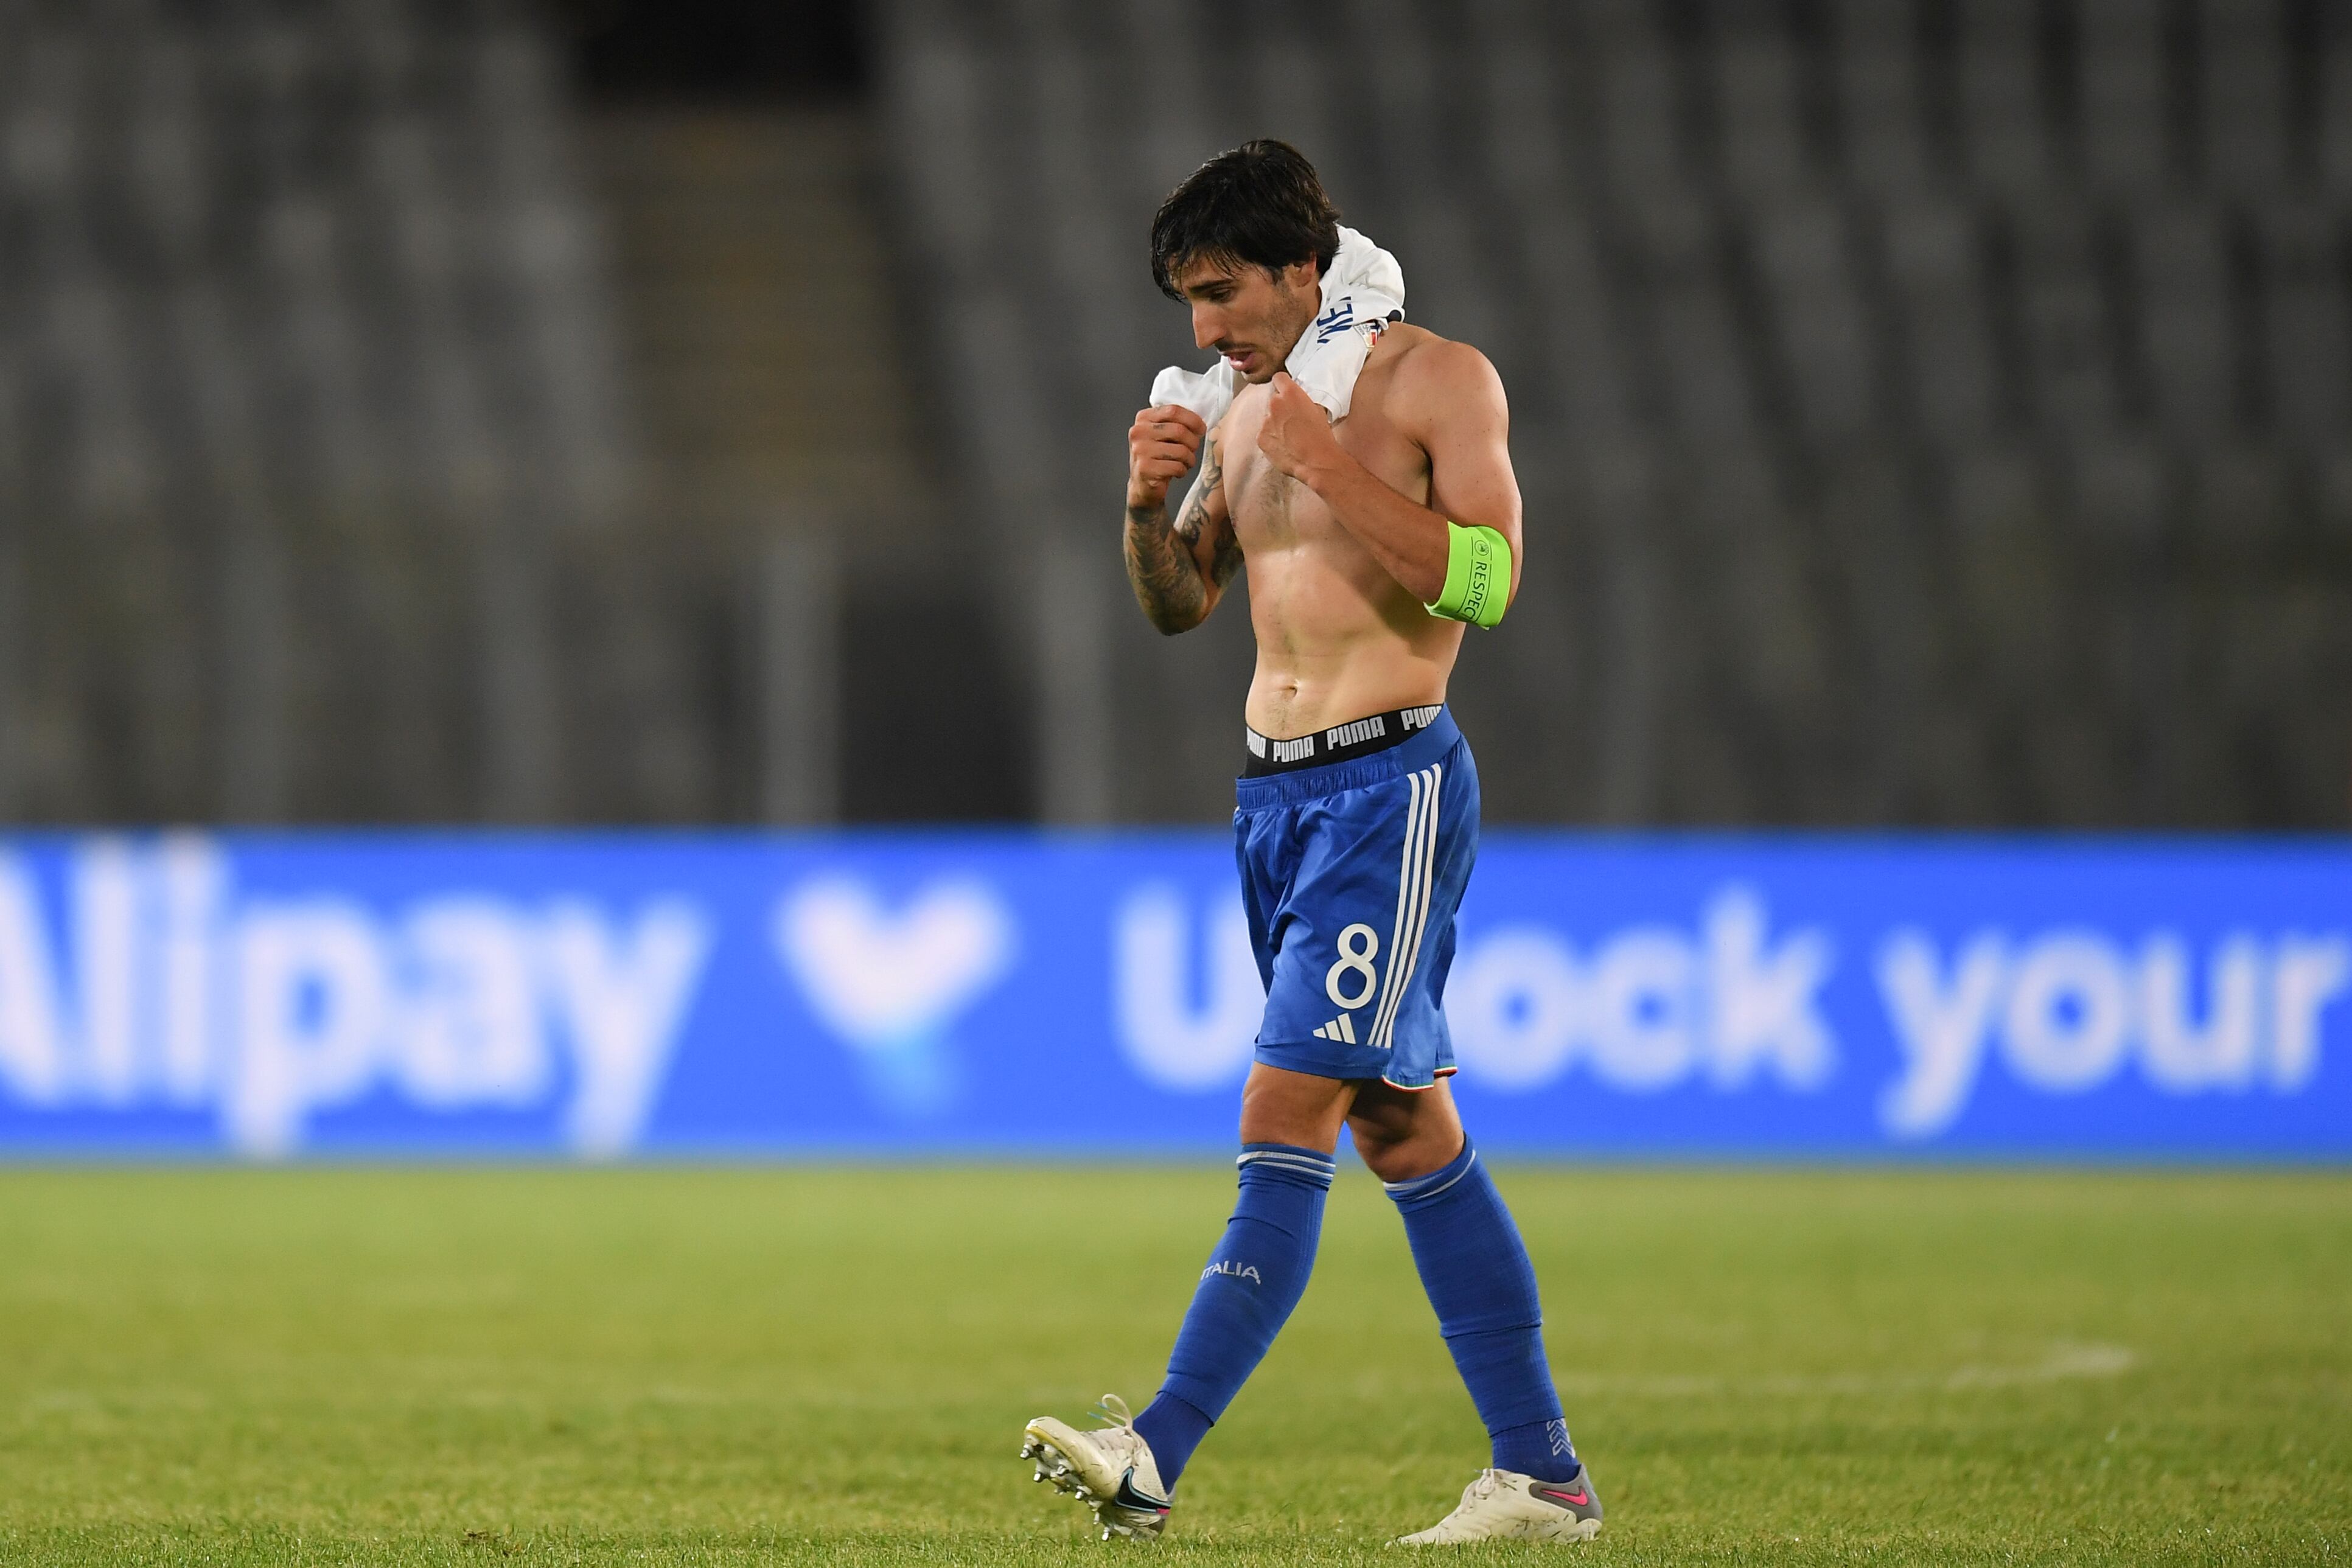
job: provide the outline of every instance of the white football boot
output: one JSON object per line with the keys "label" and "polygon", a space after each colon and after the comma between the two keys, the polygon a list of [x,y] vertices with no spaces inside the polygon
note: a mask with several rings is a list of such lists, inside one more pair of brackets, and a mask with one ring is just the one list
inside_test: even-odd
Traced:
{"label": "white football boot", "polygon": [[1429,1529],[1400,1538],[1390,1544],[1419,1546],[1460,1543],[1488,1540],[1517,1540],[1561,1542],[1590,1541],[1601,1531],[1603,1511],[1586,1469],[1570,1483],[1540,1483],[1521,1473],[1488,1469],[1466,1487],[1455,1510]]}
{"label": "white football boot", "polygon": [[1108,1425],[1097,1430],[1080,1431],[1049,1416],[1028,1422],[1019,1457],[1035,1461],[1034,1481],[1050,1481],[1057,1490],[1074,1496],[1092,1509],[1105,1542],[1115,1536],[1151,1540],[1160,1535],[1172,1505],[1148,1443],[1134,1428],[1129,1407],[1118,1396],[1106,1394],[1097,1409]]}

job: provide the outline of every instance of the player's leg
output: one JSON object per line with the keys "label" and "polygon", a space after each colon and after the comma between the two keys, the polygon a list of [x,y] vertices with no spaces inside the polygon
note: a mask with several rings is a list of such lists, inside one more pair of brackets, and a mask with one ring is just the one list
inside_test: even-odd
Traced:
{"label": "player's leg", "polygon": [[1494,1466],[1549,1482],[1572,1481],[1580,1470],[1545,1354],[1537,1279],[1520,1234],[1489,1172],[1465,1134],[1444,1082],[1410,1093],[1384,1084],[1369,1084],[1358,1098],[1349,1124],[1357,1147],[1399,1207],[1423,1281],[1459,1371],[1491,1436]]}
{"label": "player's leg", "polygon": [[1574,1450],[1546,1356],[1536,1275],[1520,1235],[1488,1172],[1466,1136],[1443,1081],[1426,1090],[1407,1092],[1384,1083],[1365,1086],[1348,1121],[1355,1145],[1399,1207],[1420,1275],[1454,1360],[1490,1436],[1492,1469],[1466,1490],[1461,1506],[1441,1524],[1407,1540],[1415,1544],[1502,1537],[1585,1539],[1599,1529],[1601,1507]]}
{"label": "player's leg", "polygon": [[1171,1490],[1195,1448],[1263,1358],[1304,1291],[1314,1261],[1339,1131],[1353,1088],[1349,1083],[1254,1063],[1243,1096],[1239,1189],[1234,1213],[1203,1272],[1171,1354],[1167,1377],[1157,1397],[1135,1422],[1157,1458],[1160,1477]]}
{"label": "player's leg", "polygon": [[1176,1484],[1196,1447],[1265,1355],[1303,1293],[1311,1270],[1334,1166],[1333,1153],[1353,1087],[1343,1082],[1255,1064],[1244,1091],[1237,1199],[1223,1233],[1203,1270],[1175,1343],[1160,1393],[1141,1414],[1129,1420],[1123,1402],[1105,1396],[1106,1427],[1084,1432],[1049,1416],[1033,1420],[1024,1433],[1023,1457],[1037,1460],[1037,1478],[1075,1494],[1093,1509],[1105,1534],[1157,1535],[1165,1523]]}

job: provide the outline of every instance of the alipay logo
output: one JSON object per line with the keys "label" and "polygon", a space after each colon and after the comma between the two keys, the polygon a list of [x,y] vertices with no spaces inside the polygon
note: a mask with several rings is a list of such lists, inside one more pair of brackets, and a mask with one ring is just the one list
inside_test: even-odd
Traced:
{"label": "alipay logo", "polygon": [[529,902],[457,891],[383,910],[342,895],[240,896],[229,861],[208,838],[188,835],[151,844],[114,839],[88,841],[69,853],[54,899],[24,857],[0,850],[0,1092],[26,1108],[211,1111],[231,1147],[258,1157],[294,1153],[319,1114],[387,1094],[421,1112],[559,1109],[564,1138],[576,1153],[599,1157],[626,1151],[641,1133],[695,992],[711,941],[710,922],[692,902],[661,897],[623,913],[576,897]]}
{"label": "alipay logo", "polygon": [[803,883],[778,901],[770,927],[778,956],[822,1023],[853,1051],[878,1103],[899,1115],[928,1116],[948,1110],[961,1092],[956,1063],[945,1038],[950,1024],[1010,970],[1017,947],[1014,920],[996,892],[977,880],[957,879],[929,883],[891,912],[866,881],[830,873]]}

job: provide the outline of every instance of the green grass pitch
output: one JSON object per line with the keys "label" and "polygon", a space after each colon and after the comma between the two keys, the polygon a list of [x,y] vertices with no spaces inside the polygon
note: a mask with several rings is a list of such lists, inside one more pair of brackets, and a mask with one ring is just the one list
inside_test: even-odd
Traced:
{"label": "green grass pitch", "polygon": [[[1206,1159],[1196,1169],[0,1170],[0,1562],[13,1563],[1063,1563],[1156,1551],[1168,1562],[1270,1564],[1382,1561],[1381,1541],[1436,1519],[1483,1462],[1484,1440],[1420,1294],[1394,1215],[1360,1167],[1338,1185],[1313,1285],[1284,1338],[1194,1461],[1164,1544],[1105,1546],[1013,1457],[1027,1416],[1078,1417],[1105,1389],[1142,1404],[1231,1197],[1231,1175]],[[1567,1412],[1611,1511],[1591,1547],[1476,1549],[1479,1562],[1580,1552],[1595,1563],[2307,1563],[2352,1560],[2352,1176],[1580,1171],[1503,1161],[1499,1174],[1538,1261]]]}

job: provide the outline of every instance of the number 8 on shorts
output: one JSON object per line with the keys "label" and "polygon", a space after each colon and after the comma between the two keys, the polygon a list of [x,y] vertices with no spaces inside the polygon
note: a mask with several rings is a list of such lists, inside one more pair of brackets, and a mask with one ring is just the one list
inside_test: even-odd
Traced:
{"label": "number 8 on shorts", "polygon": [[[1340,957],[1328,971],[1325,988],[1329,998],[1345,1010],[1360,1008],[1370,999],[1380,977],[1372,963],[1380,949],[1379,936],[1370,925],[1356,922],[1340,932],[1337,944]],[[1342,991],[1342,977],[1352,975],[1361,981],[1352,996]]]}

